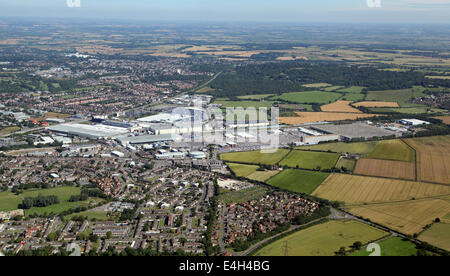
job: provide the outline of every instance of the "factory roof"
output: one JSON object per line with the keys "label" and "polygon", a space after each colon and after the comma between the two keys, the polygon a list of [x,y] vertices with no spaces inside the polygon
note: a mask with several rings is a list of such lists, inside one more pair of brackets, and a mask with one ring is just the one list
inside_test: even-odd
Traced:
{"label": "factory roof", "polygon": [[49,127],[47,128],[52,131],[66,133],[79,136],[91,138],[95,138],[112,137],[121,134],[127,133],[129,131],[125,128],[118,127],[103,125],[96,125],[74,124],[62,124],[58,125]]}
{"label": "factory roof", "polygon": [[158,142],[173,141],[177,140],[179,137],[178,135],[166,134],[164,135],[151,135],[133,136],[127,137],[129,136],[120,136],[116,137],[120,142],[125,143],[127,142],[131,144],[142,144],[153,143]]}

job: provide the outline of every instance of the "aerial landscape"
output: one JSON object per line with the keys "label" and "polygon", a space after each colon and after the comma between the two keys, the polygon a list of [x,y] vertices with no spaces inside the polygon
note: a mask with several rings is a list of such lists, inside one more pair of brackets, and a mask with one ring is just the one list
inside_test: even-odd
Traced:
{"label": "aerial landscape", "polygon": [[[0,1],[0,61],[0,256],[225,256],[229,257],[322,256],[450,256],[450,17],[439,18],[442,9],[450,15],[450,2],[430,1],[438,4],[427,10],[437,21],[426,24],[405,18],[405,22],[371,21],[365,25],[337,20],[323,21],[268,20],[227,21],[227,17],[169,20],[154,18],[146,22],[138,12],[128,20],[113,14],[104,18],[91,17],[98,7],[79,1],[62,1],[55,11],[61,10],[61,17],[51,15],[52,9],[35,18],[31,10],[45,7],[45,0],[26,8],[23,0],[13,4]],[[384,9],[375,5],[377,1],[359,1],[364,9]],[[121,7],[113,5],[101,14],[107,14]]]}

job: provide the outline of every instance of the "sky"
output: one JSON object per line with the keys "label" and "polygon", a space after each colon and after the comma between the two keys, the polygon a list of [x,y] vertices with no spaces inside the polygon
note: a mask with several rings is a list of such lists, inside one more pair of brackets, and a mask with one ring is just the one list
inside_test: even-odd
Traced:
{"label": "sky", "polygon": [[[200,22],[205,21],[266,22],[303,22],[388,23],[450,24],[450,0],[0,0],[0,17],[10,16],[14,17],[65,18],[115,19],[122,20],[175,21],[193,21]],[[77,2],[81,2],[78,8]]]}

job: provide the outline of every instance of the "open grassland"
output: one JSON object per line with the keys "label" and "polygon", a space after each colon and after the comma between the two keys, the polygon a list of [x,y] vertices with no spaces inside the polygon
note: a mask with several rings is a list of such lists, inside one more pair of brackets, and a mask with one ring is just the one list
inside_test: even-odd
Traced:
{"label": "open grassland", "polygon": [[398,108],[399,106],[397,102],[391,102],[373,101],[366,101],[362,102],[354,103],[353,106],[358,107],[364,107],[368,108],[370,107],[374,108],[383,107],[387,107]]}
{"label": "open grassland", "polygon": [[227,166],[233,171],[235,175],[239,177],[243,177],[254,180],[262,182],[264,182],[269,179],[275,175],[279,173],[279,171],[274,170],[270,170],[258,171],[259,167],[260,166],[253,165],[249,165],[233,163],[227,163]]}
{"label": "open grassland", "polygon": [[431,108],[426,106],[415,106],[417,107],[413,107],[393,108],[369,108],[370,112],[385,113],[391,113],[410,114],[419,114],[438,113],[445,112],[445,110],[435,108]]}
{"label": "open grassland", "polygon": [[431,137],[408,139],[405,141],[416,150],[417,158],[417,168],[418,180],[450,184],[450,136],[434,136],[436,137]]}
{"label": "open grassland", "polygon": [[321,88],[321,90],[328,92],[332,92],[342,88],[342,86],[331,86],[329,87]]}
{"label": "open grassland", "polygon": [[270,185],[278,188],[295,192],[300,193],[310,194],[328,177],[327,173],[316,172],[300,170],[295,170],[287,169],[273,177],[267,182]]}
{"label": "open grassland", "polygon": [[347,93],[339,99],[342,100],[350,101],[354,102],[357,101],[361,101],[365,99],[366,95],[364,94],[351,93]]}
{"label": "open grassland", "polygon": [[226,165],[231,169],[236,176],[241,177],[246,177],[250,175],[255,172],[259,167],[260,166],[253,165],[249,165],[234,163],[227,163]]}
{"label": "open grassland", "polygon": [[301,124],[314,123],[327,121],[331,122],[332,121],[337,121],[354,120],[364,118],[368,118],[376,116],[376,115],[369,114],[347,113],[323,112],[295,112],[299,117],[280,117],[278,121],[282,124],[292,125]]}
{"label": "open grassland", "polygon": [[66,119],[67,118],[71,116],[68,114],[58,113],[52,112],[48,112],[44,114],[45,115],[37,119],[39,121],[44,121],[50,118]]}
{"label": "open grassland", "polygon": [[385,237],[388,233],[357,221],[330,221],[325,223],[313,226],[297,232],[274,242],[260,249],[256,254],[258,256],[284,256],[286,243],[288,247],[287,255],[292,256],[333,256],[342,247],[349,249],[354,242],[359,241],[365,244]]}
{"label": "open grassland", "polygon": [[70,214],[70,215],[64,217],[64,219],[68,220],[73,218],[74,217],[80,217],[78,216],[86,217],[90,221],[103,221],[112,220],[112,218],[108,216],[107,212],[101,212],[89,211],[85,211],[83,212]]}
{"label": "open grassland", "polygon": [[321,106],[321,110],[325,112],[334,112],[353,113],[362,113],[361,111],[357,109],[350,106],[351,101],[346,101],[340,100],[333,103],[326,105]]}
{"label": "open grassland", "polygon": [[450,251],[450,224],[444,223],[436,223],[431,226],[431,228],[425,231],[419,236],[419,240],[425,241],[426,242],[434,246]]}
{"label": "open grassland", "polygon": [[339,153],[348,153],[359,154],[364,155],[372,152],[377,142],[375,141],[371,141],[369,142],[364,142],[348,143],[342,142],[321,144],[317,145],[305,146],[297,147],[300,149],[308,150],[323,151],[329,151]]}
{"label": "open grassland", "polygon": [[416,97],[427,96],[423,92],[423,90],[418,88],[413,88],[409,89],[392,90],[376,91],[372,91],[368,92],[366,99],[369,101],[395,102],[397,102],[401,106],[411,106],[410,100]]}
{"label": "open grassland", "polygon": [[399,161],[414,162],[415,155],[414,150],[401,140],[385,140],[377,142],[374,148],[367,156],[367,158],[376,159],[395,160]]}
{"label": "open grassland", "polygon": [[355,167],[356,162],[357,161],[353,159],[341,158],[340,158],[336,165],[336,168],[340,168],[338,169],[344,168],[348,171],[353,171]]}
{"label": "open grassland", "polygon": [[[381,247],[381,256],[411,256],[416,255],[418,250],[415,244],[409,241],[403,239],[399,237],[392,237],[376,243]],[[366,246],[364,248],[358,251],[352,253],[350,256],[368,256],[373,252],[368,252]]]}
{"label": "open grassland", "polygon": [[58,214],[62,212],[71,208],[75,208],[79,206],[87,206],[93,199],[83,202],[69,202],[70,197],[73,195],[80,195],[81,189],[77,187],[65,186],[66,187],[61,187],[45,189],[30,190],[18,195],[16,195],[10,192],[0,192],[0,211],[9,211],[13,210],[18,209],[19,204],[21,204],[24,198],[29,197],[37,197],[40,193],[44,196],[48,196],[53,195],[58,197],[60,203],[52,205],[45,207],[34,207],[30,209],[25,211],[25,215],[34,214]]}
{"label": "open grassland", "polygon": [[403,202],[366,205],[354,206],[347,209],[352,214],[369,219],[374,222],[381,224],[398,231],[410,235],[421,232],[425,226],[432,223],[437,218],[445,216],[450,210],[450,204],[448,201],[438,198],[434,199],[428,199]]}
{"label": "open grassland", "polygon": [[448,125],[450,125],[450,116],[441,116],[437,117],[433,117],[436,119],[442,120],[442,122]]}
{"label": "open grassland", "polygon": [[255,186],[250,188],[242,190],[229,192],[230,191],[220,194],[218,199],[226,204],[231,203],[238,203],[247,202],[261,197],[267,193],[268,189],[264,187],[260,186]]}
{"label": "open grassland", "polygon": [[266,153],[262,151],[241,152],[229,153],[225,153],[220,155],[221,159],[225,161],[234,162],[238,162],[254,164],[262,164],[273,165],[277,163],[284,157],[289,153],[289,150],[283,149],[279,149],[275,152],[271,153]]}
{"label": "open grassland", "polygon": [[415,164],[410,162],[398,161],[385,160],[373,159],[360,159],[357,163],[354,173],[360,175],[375,176],[391,178],[415,180]]}
{"label": "open grassland", "polygon": [[365,87],[357,86],[353,86],[351,87],[338,90],[338,92],[351,93],[361,93]]}
{"label": "open grassland", "polygon": [[329,92],[315,91],[310,91],[308,92],[297,92],[285,93],[278,97],[279,99],[284,100],[289,102],[300,103],[310,103],[325,104],[333,102],[342,96],[338,93]]}
{"label": "open grassland", "polygon": [[280,163],[281,166],[286,166],[294,168],[301,168],[314,170],[315,169],[330,169],[334,168],[339,157],[339,154],[321,152],[301,151],[297,150],[293,150],[288,156],[283,159]]}
{"label": "open grassland", "polygon": [[267,181],[269,179],[279,173],[279,171],[275,170],[268,170],[266,171],[256,171],[253,173],[247,176],[248,179],[257,180],[255,181],[263,182]]}
{"label": "open grassland", "polygon": [[371,177],[342,174],[332,174],[314,191],[313,195],[322,198],[332,201],[339,201],[348,204],[358,204],[378,202],[386,202],[408,200],[438,196],[443,196],[450,195],[450,186],[444,185],[393,179]]}
{"label": "open grassland", "polygon": [[19,127],[15,126],[13,127],[6,127],[1,129],[0,132],[0,136],[3,135],[8,135],[15,132],[19,131],[22,129]]}

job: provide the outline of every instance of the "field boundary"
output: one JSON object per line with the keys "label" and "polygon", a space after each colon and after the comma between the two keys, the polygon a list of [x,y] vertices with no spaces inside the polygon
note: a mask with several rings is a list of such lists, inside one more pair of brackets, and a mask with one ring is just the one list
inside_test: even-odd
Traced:
{"label": "field boundary", "polygon": [[445,194],[443,195],[431,196],[418,198],[406,200],[402,200],[384,201],[374,202],[350,204],[344,204],[343,208],[352,207],[360,207],[376,205],[383,205],[401,203],[405,203],[413,201],[425,201],[435,199],[439,199],[443,200],[442,197],[446,197],[450,196],[450,194]]}
{"label": "field boundary", "polygon": [[418,172],[417,157],[417,153],[416,149],[407,143],[404,139],[399,139],[404,143],[410,148],[414,151],[414,159],[415,175],[415,181],[418,181]]}

